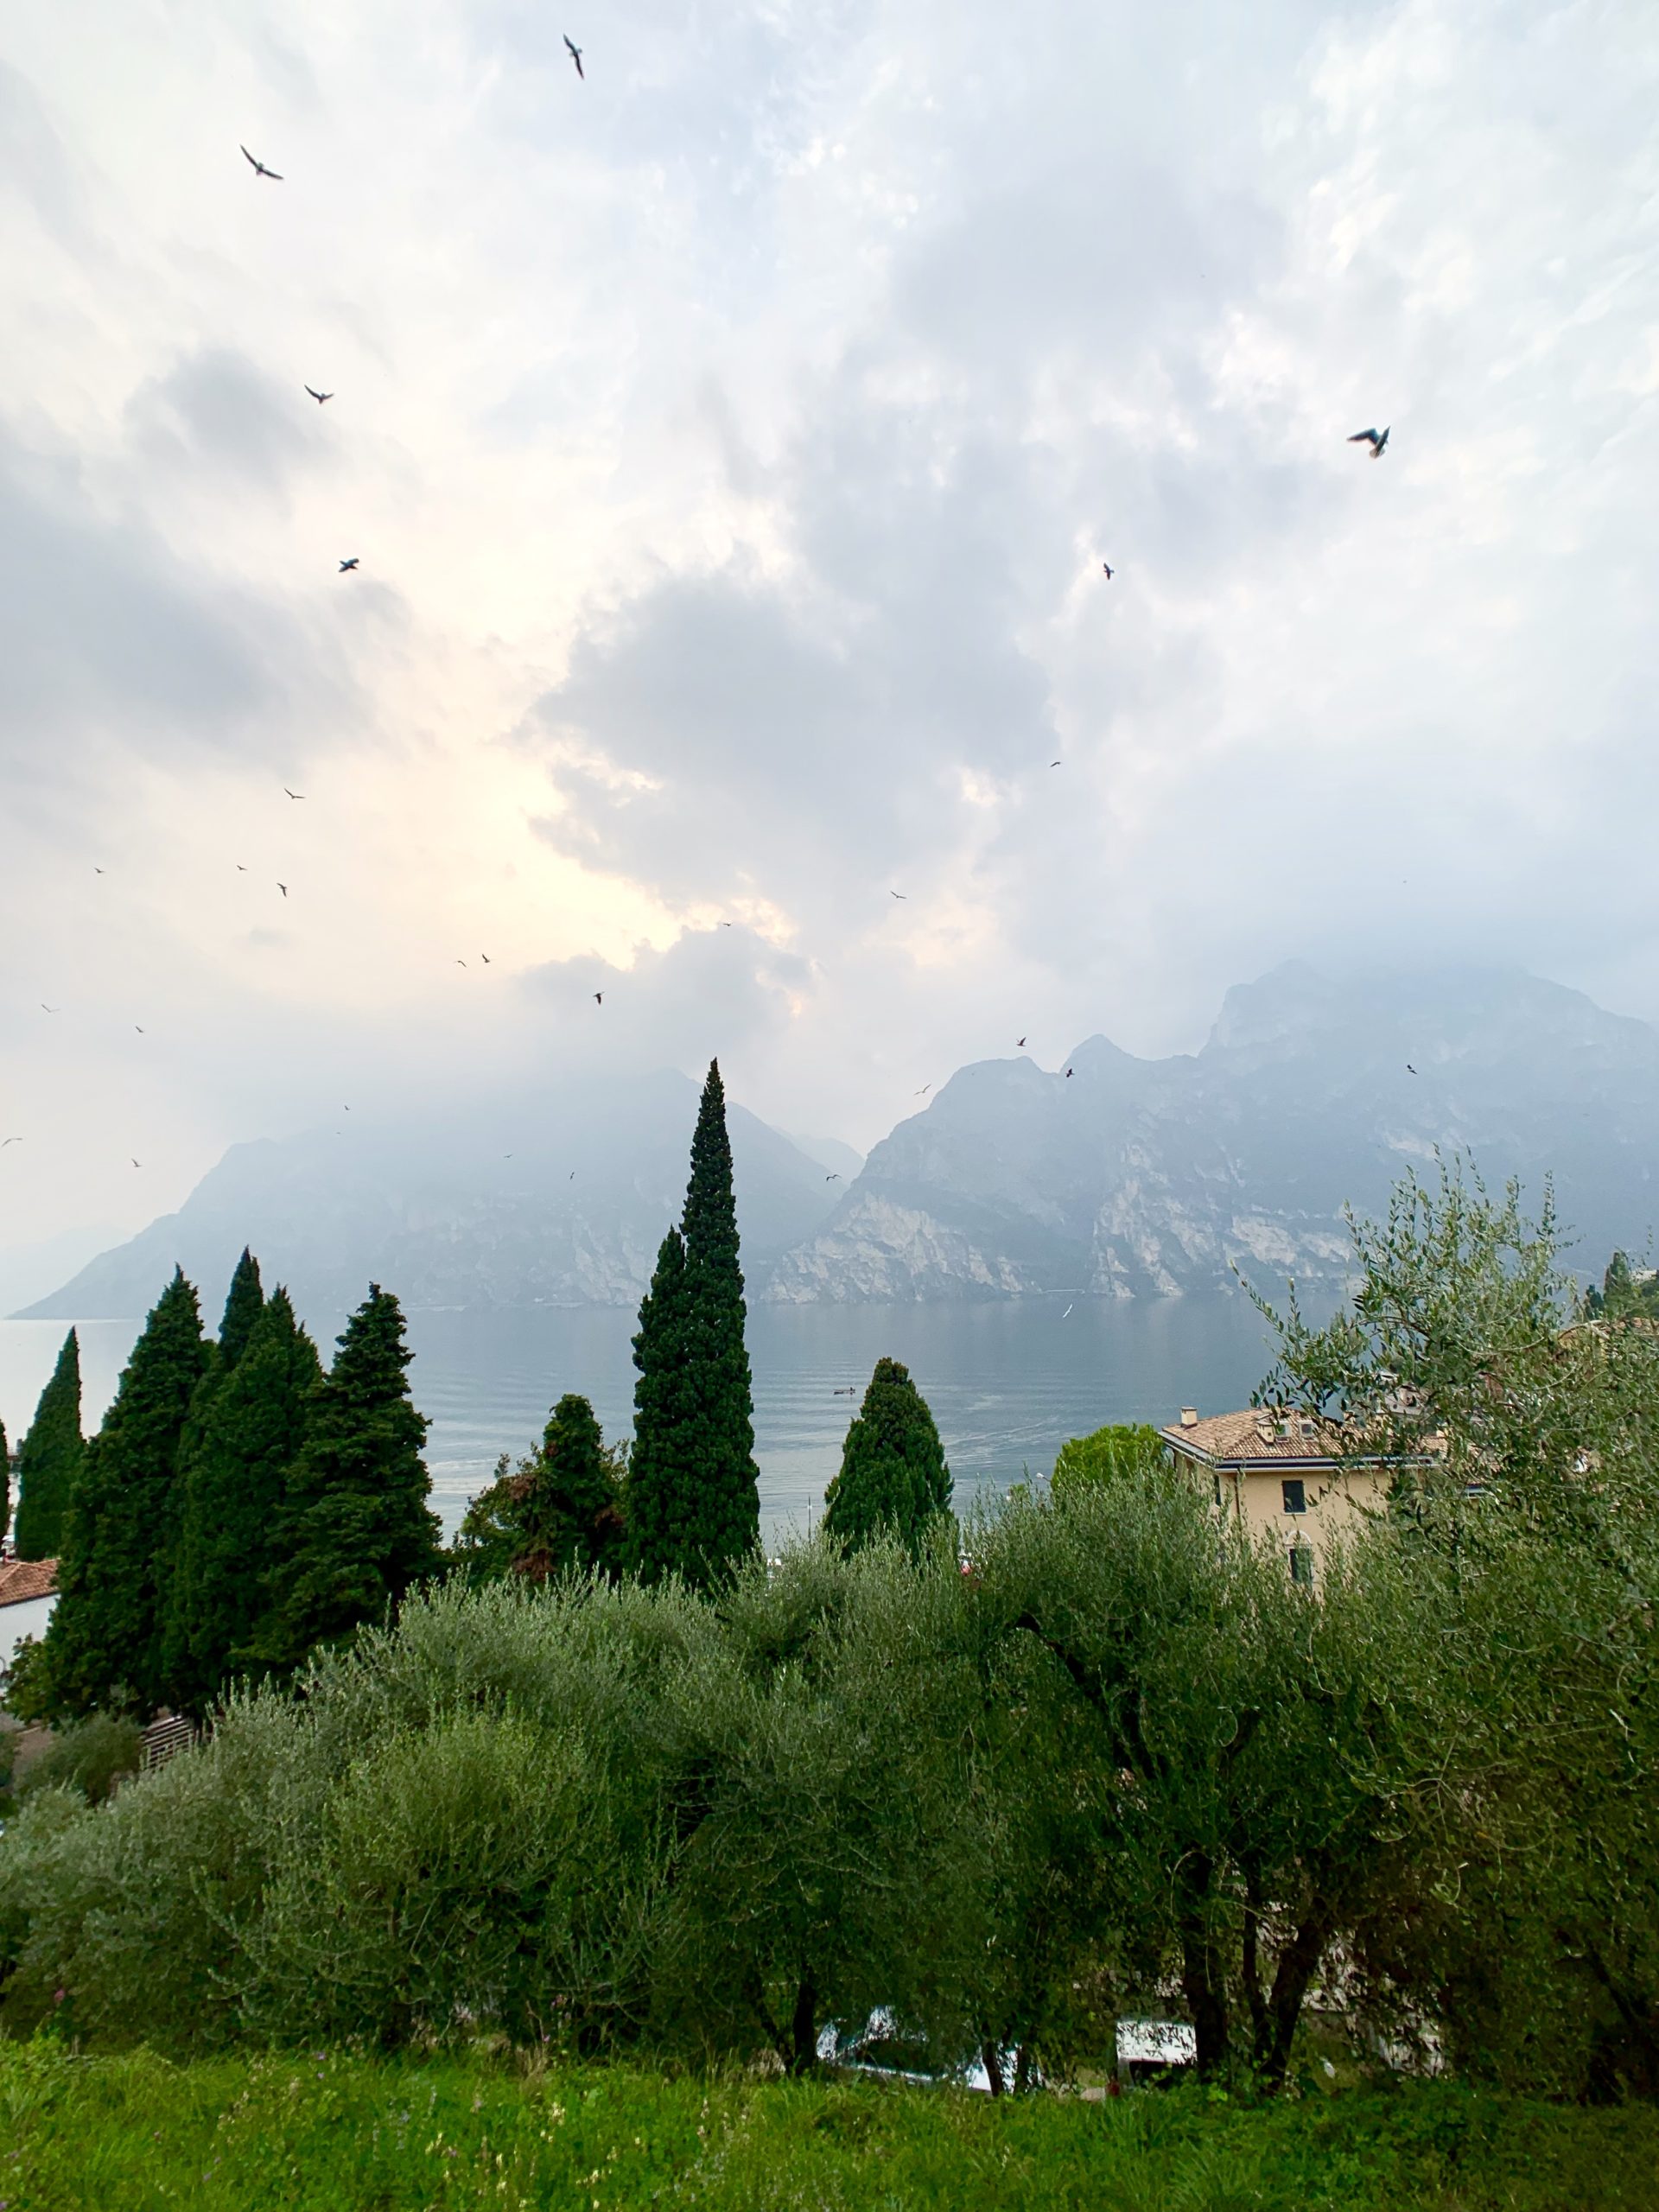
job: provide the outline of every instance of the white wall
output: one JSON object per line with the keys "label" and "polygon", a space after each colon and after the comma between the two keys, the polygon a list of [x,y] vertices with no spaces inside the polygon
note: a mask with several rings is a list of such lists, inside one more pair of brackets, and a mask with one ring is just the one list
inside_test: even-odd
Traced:
{"label": "white wall", "polygon": [[16,1648],[25,1637],[32,1636],[37,1640],[43,1636],[56,1599],[56,1592],[0,1606],[0,1667],[9,1666]]}

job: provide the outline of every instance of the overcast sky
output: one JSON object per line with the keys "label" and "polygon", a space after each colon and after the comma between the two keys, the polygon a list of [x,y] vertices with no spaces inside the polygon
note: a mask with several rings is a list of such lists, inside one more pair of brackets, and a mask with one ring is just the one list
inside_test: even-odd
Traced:
{"label": "overcast sky", "polygon": [[[960,1062],[1028,1047],[1047,1065],[1096,1030],[1142,1052],[1196,1048],[1226,986],[1278,961],[1515,960],[1643,1017],[1659,1017],[1656,567],[1659,443],[1659,12],[1649,4],[1133,7],[1101,0],[86,0],[10,13],[0,82],[0,237],[6,365],[0,387],[0,1245],[94,1220],[131,1227],[175,1205],[228,1141],[576,1063],[722,1060],[737,1096],[782,1127],[871,1142]],[[1391,423],[1380,464],[1346,434]]]}

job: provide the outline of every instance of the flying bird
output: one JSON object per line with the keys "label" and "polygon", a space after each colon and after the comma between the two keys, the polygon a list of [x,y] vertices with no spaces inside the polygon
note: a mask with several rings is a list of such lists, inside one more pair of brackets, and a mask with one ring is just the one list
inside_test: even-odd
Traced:
{"label": "flying bird", "polygon": [[896,891],[891,891],[890,894],[893,899],[903,900],[907,899],[907,894],[899,893]]}
{"label": "flying bird", "polygon": [[1022,1048],[1027,1045],[1027,1038],[1023,1035],[1020,1039],[1016,1040],[1016,1049]]}
{"label": "flying bird", "polygon": [[480,957],[484,964],[491,964],[489,956],[480,953]]}
{"label": "flying bird", "polygon": [[283,786],[286,794],[292,800],[299,801],[306,798],[307,795],[296,793],[291,791],[289,787]]}
{"label": "flying bird", "polygon": [[51,1014],[60,1013],[61,1009],[50,1007],[43,1002],[40,1002],[43,1010]]}
{"label": "flying bird", "polygon": [[1103,569],[1107,579],[1110,580],[1114,575],[1114,571],[1109,564],[1103,562]]}
{"label": "flying bird", "polygon": [[1373,427],[1351,435],[1345,442],[1370,443],[1372,450],[1370,457],[1374,460],[1381,458],[1389,439],[1390,428],[1385,427],[1380,433]]}
{"label": "flying bird", "polygon": [[1413,1065],[1407,1062],[1406,1065],[1408,1072],[1414,1076],[1416,1075],[1417,1071]]}
{"label": "flying bird", "polygon": [[257,175],[274,181],[283,181],[282,175],[270,169],[251,153],[245,144],[240,149]]}
{"label": "flying bird", "polygon": [[1072,1067],[1068,1067],[1065,1072],[1065,1079],[1070,1079],[1074,1072]]}
{"label": "flying bird", "polygon": [[22,1141],[21,1136],[14,1135],[0,1141],[0,1150],[12,1143]]}
{"label": "flying bird", "polygon": [[320,391],[306,384],[303,388],[320,405],[331,399],[334,395],[332,391]]}
{"label": "flying bird", "polygon": [[236,866],[237,872],[248,872],[245,864],[237,863]]}
{"label": "flying bird", "polygon": [[833,1172],[827,1174],[824,1179],[826,1182],[841,1179],[838,1172]]}
{"label": "flying bird", "polygon": [[931,1083],[923,1086],[914,1095],[918,1096],[926,1095],[927,1091],[931,1089]]}
{"label": "flying bird", "polygon": [[357,570],[359,565],[359,556],[340,560],[339,566],[339,574]]}
{"label": "flying bird", "polygon": [[585,79],[585,73],[582,67],[582,50],[570,40],[568,35],[564,35],[564,43],[573,60],[578,77]]}
{"label": "flying bird", "polygon": [[135,1028],[137,1033],[143,1035],[146,1033],[142,1026],[137,1025],[134,1025]]}
{"label": "flying bird", "polygon": [[1063,1319],[1068,1317],[1073,1309],[1073,1306],[1070,1303],[1061,1317]]}
{"label": "flying bird", "polygon": [[277,887],[285,899],[289,894],[287,885],[278,880]]}
{"label": "flying bird", "polygon": [[101,875],[105,872],[102,868],[94,864],[94,872]]}
{"label": "flying bird", "polygon": [[595,1005],[602,1005],[603,1000],[603,993],[596,991],[594,995]]}
{"label": "flying bird", "polygon": [[1049,764],[1052,769],[1062,765],[1062,760],[1057,758]]}
{"label": "flying bird", "polygon": [[136,1158],[132,1158],[131,1164],[137,1168],[141,1167],[142,1164]]}

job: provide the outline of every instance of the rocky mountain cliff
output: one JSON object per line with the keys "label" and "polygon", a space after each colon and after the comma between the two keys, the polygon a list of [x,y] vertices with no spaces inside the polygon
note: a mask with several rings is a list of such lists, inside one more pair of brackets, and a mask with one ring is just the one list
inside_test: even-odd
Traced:
{"label": "rocky mountain cliff", "polygon": [[[675,1072],[641,1080],[568,1084],[553,1095],[438,1119],[417,1111],[390,1126],[342,1110],[335,1125],[285,1140],[234,1146],[179,1210],[83,1267],[62,1288],[28,1308],[27,1318],[129,1317],[146,1313],[177,1263],[213,1304],[245,1242],[258,1255],[266,1283],[286,1282],[303,1315],[336,1315],[358,1302],[372,1278],[396,1290],[407,1308],[639,1303],[663,1236],[683,1205],[698,1086]],[[753,1285],[763,1282],[778,1255],[810,1233],[830,1210],[837,1190],[818,1161],[739,1106],[728,1108],[746,1268]]]}
{"label": "rocky mountain cliff", "polygon": [[1602,1011],[1582,995],[1516,973],[1456,970],[1404,979],[1335,982],[1296,962],[1231,991],[1198,1054],[1141,1061],[1096,1035],[1052,1073],[1025,1058],[968,1065],[876,1148],[829,1219],[779,1263],[766,1294],[779,1301],[981,1300],[1054,1291],[1116,1297],[1155,1296],[1232,1284],[1235,1262],[1266,1285],[1292,1274],[1308,1286],[1338,1286],[1348,1265],[1343,1204],[1376,1212],[1406,1165],[1432,1163],[1435,1148],[1466,1148],[1491,1185],[1519,1174],[1535,1199],[1552,1171],[1561,1216],[1580,1239],[1573,1258],[1598,1274],[1614,1243],[1643,1244],[1659,1205],[1659,1030]]}

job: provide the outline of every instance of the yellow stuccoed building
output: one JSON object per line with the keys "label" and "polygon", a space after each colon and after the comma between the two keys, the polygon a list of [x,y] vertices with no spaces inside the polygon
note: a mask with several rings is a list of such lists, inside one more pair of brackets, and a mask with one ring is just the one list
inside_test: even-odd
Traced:
{"label": "yellow stuccoed building", "polygon": [[1398,1467],[1389,1460],[1352,1456],[1353,1440],[1340,1422],[1293,1410],[1259,1408],[1201,1417],[1195,1408],[1184,1408],[1179,1420],[1159,1431],[1175,1465],[1202,1479],[1219,1511],[1255,1537],[1265,1532],[1282,1548],[1294,1580],[1312,1584],[1319,1554],[1334,1533],[1357,1530],[1362,1513],[1383,1506]]}

